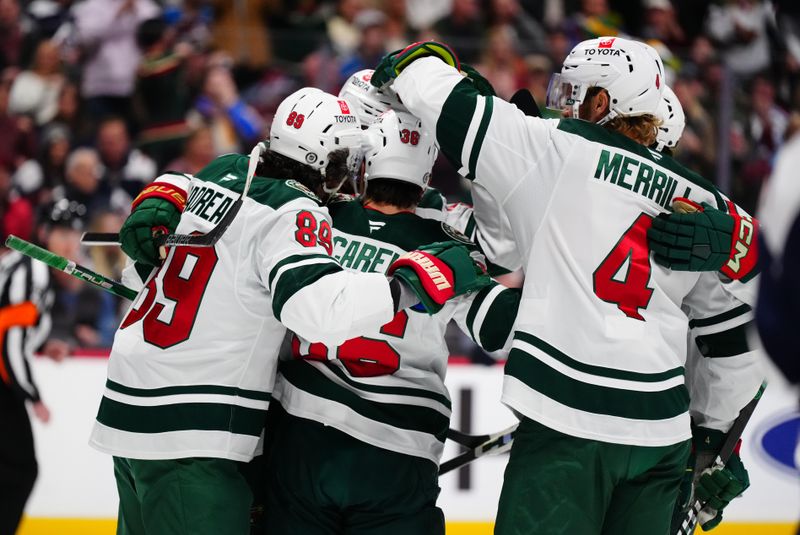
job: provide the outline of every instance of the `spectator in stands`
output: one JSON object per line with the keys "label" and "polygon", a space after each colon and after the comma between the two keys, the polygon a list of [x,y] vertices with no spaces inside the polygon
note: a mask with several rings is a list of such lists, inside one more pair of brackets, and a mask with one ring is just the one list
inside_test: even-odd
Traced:
{"label": "spectator in stands", "polygon": [[53,198],[57,201],[68,200],[81,204],[83,208],[80,216],[83,220],[84,225],[94,214],[107,209],[111,206],[111,188],[107,181],[102,180],[103,168],[99,160],[97,152],[91,148],[82,147],[74,150],[68,157],[65,166],[65,182],[63,186],[56,187],[53,192]]}
{"label": "spectator in stands", "polygon": [[518,52],[518,44],[512,27],[503,25],[494,27],[489,30],[485,48],[480,61],[476,68],[491,83],[499,97],[508,100],[517,90],[527,84],[527,69],[524,61]]}
{"label": "spectator in stands", "polygon": [[142,22],[137,31],[137,43],[143,54],[142,62],[139,66],[137,74],[136,102],[140,111],[138,117],[141,128],[138,145],[144,152],[154,159],[159,169],[178,156],[184,143],[190,132],[186,117],[190,104],[190,97],[186,77],[184,61],[192,52],[191,46],[186,43],[174,45],[174,31],[168,29],[166,22],[159,17]]}
{"label": "spectator in stands", "polygon": [[135,198],[144,186],[153,180],[157,174],[157,167],[154,161],[138,149],[132,148],[129,134],[125,121],[118,117],[111,117],[102,121],[98,128],[96,145],[104,170],[103,179],[109,189],[118,189],[125,192],[131,200]]}
{"label": "spectator in stands", "polygon": [[263,0],[238,0],[234,2],[227,0],[212,0],[215,11],[215,22],[212,26],[213,40],[215,47],[234,60],[236,65],[254,71],[262,70],[270,61],[270,52],[268,34],[262,11],[267,3]]}
{"label": "spectator in stands", "polygon": [[26,160],[31,158],[35,155],[36,147],[36,140],[33,123],[29,118],[11,115],[8,110],[9,94],[13,78],[6,72],[0,78],[0,166],[4,166],[12,172]]}
{"label": "spectator in stands", "polygon": [[215,153],[213,139],[210,128],[206,127],[200,127],[194,131],[190,137],[186,141],[182,155],[168,164],[166,170],[190,174],[194,174],[207,165],[215,158]]}
{"label": "spectator in stands", "polygon": [[409,43],[414,41],[412,32],[408,24],[406,15],[407,5],[405,1],[397,1],[393,2],[385,2],[383,8],[386,18],[384,26],[384,32],[385,48],[390,51],[404,48]]}
{"label": "spectator in stands", "polygon": [[672,87],[684,110],[686,118],[686,127],[674,154],[680,162],[704,176],[711,177],[715,176],[716,154],[716,126],[713,118],[702,103],[700,99],[705,89],[693,68],[683,71]]}
{"label": "spectator in stands", "polygon": [[343,84],[353,73],[368,68],[374,67],[388,50],[385,46],[385,31],[386,17],[383,12],[373,9],[367,9],[359,12],[354,21],[354,26],[360,30],[360,39],[357,49],[349,56],[344,58],[341,65],[339,75],[339,85]]}
{"label": "spectator in stands", "polygon": [[0,0],[0,70],[10,67],[19,67],[25,65],[33,39],[33,27],[31,23],[21,12],[18,0]]}
{"label": "spectator in stands", "polygon": [[707,24],[708,33],[716,42],[726,65],[736,74],[742,77],[749,77],[767,68],[771,60],[768,32],[770,26],[775,25],[770,3],[754,0],[729,0],[721,5],[712,4],[709,8],[709,14]]}
{"label": "spectator in stands", "polygon": [[[686,44],[686,37],[683,29],[678,22],[674,8],[670,0],[644,0],[645,14],[645,25],[641,32],[641,36],[649,40],[656,40],[662,43],[667,47],[674,50]],[[662,55],[662,60],[666,59]]]}
{"label": "spectator in stands", "polygon": [[[0,164],[0,233],[4,236],[13,234],[23,239],[30,240],[33,232],[34,222],[34,212],[31,203],[26,199],[20,196],[13,186],[9,170]],[[1,249],[4,244],[0,244]]]}
{"label": "spectator in stands", "polygon": [[520,54],[524,56],[543,53],[547,52],[547,35],[541,24],[522,7],[519,0],[492,0],[491,5],[494,26],[505,26],[512,34]]}
{"label": "spectator in stands", "polygon": [[[53,271],[53,286],[55,290],[55,298],[52,310],[52,336],[67,343],[72,347],[102,347],[102,338],[97,326],[106,321],[106,317],[111,309],[105,305],[107,294],[61,271]],[[61,199],[49,210],[52,214],[52,230],[40,236],[40,243],[49,250],[71,260],[85,265],[89,264],[81,251],[80,240],[81,233],[85,229],[86,211],[82,204],[66,199]]]}
{"label": "spectator in stands", "polygon": [[65,184],[66,161],[72,147],[72,139],[70,130],[62,125],[56,123],[46,127],[41,136],[39,163],[42,169],[43,179],[42,189],[38,192],[37,203],[42,204],[52,201],[52,189]]}
{"label": "spectator in stands", "polygon": [[40,42],[36,49],[33,63],[30,69],[22,71],[16,76],[12,85],[9,100],[9,111],[13,114],[27,114],[33,117],[38,127],[54,119],[58,112],[58,104],[60,92],[65,80],[63,75],[57,46],[52,41],[46,40]]}
{"label": "spectator in stands", "polygon": [[94,121],[110,114],[118,115],[130,120],[130,99],[134,89],[135,75],[141,56],[135,40],[136,30],[141,22],[159,15],[160,9],[153,0],[85,0],[74,5],[72,11],[76,32],[76,38],[81,47],[83,59],[81,95],[86,101],[86,111]]}
{"label": "spectator in stands", "polygon": [[774,84],[765,77],[757,76],[752,81],[749,92],[750,106],[744,125],[744,132],[747,140],[748,150],[745,161],[742,162],[736,190],[737,200],[745,209],[752,213],[755,209],[756,200],[764,181],[772,171],[772,162],[783,141],[788,122],[789,116],[776,102]]}
{"label": "spectator in stands", "polygon": [[616,36],[622,31],[624,24],[622,16],[611,10],[607,0],[581,0],[581,9],[565,21],[564,27],[570,39],[570,48],[581,41],[603,36]]}
{"label": "spectator in stands", "polygon": [[228,64],[222,59],[217,59],[210,62],[203,84],[202,92],[195,102],[193,113],[188,119],[194,124],[203,122],[211,128],[216,155],[232,152],[238,152],[262,139],[264,127],[262,120],[255,110],[241,99]]}
{"label": "spectator in stands", "polygon": [[338,0],[337,5],[336,14],[328,19],[326,27],[328,39],[333,49],[334,54],[340,57],[346,57],[354,52],[358,46],[361,38],[361,31],[356,25],[355,20],[358,13],[364,9],[364,4],[363,0]]}
{"label": "spectator in stands", "polygon": [[485,32],[485,26],[484,17],[478,0],[453,0],[450,14],[444,17],[434,25],[434,30],[441,38],[445,42],[452,46],[458,53],[461,60],[468,63],[475,63],[479,58]]}

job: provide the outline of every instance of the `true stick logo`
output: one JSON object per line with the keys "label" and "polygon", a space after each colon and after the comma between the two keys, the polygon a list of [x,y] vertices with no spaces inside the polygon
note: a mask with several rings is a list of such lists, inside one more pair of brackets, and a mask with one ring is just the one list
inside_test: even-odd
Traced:
{"label": "true stick logo", "polygon": [[414,251],[409,253],[404,257],[420,266],[426,273],[427,273],[438,290],[442,290],[451,288],[451,285],[445,276],[431,259],[423,253]]}

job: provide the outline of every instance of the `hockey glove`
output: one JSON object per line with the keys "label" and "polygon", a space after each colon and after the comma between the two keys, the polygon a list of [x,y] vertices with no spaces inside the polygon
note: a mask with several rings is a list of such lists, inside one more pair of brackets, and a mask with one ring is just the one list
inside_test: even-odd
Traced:
{"label": "hockey glove", "polygon": [[[152,195],[142,198],[146,190],[134,202],[133,211],[122,226],[119,233],[121,249],[134,261],[153,266],[158,265],[162,256],[159,251],[159,238],[164,235],[173,233],[178,225],[182,211],[183,206],[176,202],[165,199],[159,195]],[[185,199],[185,195],[179,198]]]}
{"label": "hockey glove", "polygon": [[[729,504],[732,499],[742,494],[750,485],[749,476],[739,456],[739,443],[724,467],[714,467],[706,468],[695,481],[694,488],[694,495],[703,505],[703,509],[699,512],[698,518],[704,531],[711,530],[721,522],[723,509]],[[725,439],[725,433],[715,430],[696,426],[693,430],[693,444],[698,455],[702,455],[704,451],[711,451],[714,456],[720,450]]]}
{"label": "hockey glove", "polygon": [[733,203],[728,202],[730,214],[721,211],[706,203],[699,205],[687,199],[676,199],[675,205],[676,213],[659,215],[654,219],[651,227],[648,231],[648,239],[657,263],[676,271],[719,271],[733,280],[747,281],[757,274],[757,246],[756,242],[757,224],[748,216],[739,214]]}
{"label": "hockey glove", "polygon": [[440,310],[447,300],[460,295],[473,292],[491,284],[491,280],[487,274],[482,261],[482,255],[475,250],[471,250],[462,243],[454,241],[434,243],[414,251],[410,251],[396,260],[389,268],[387,275],[395,277],[414,292],[428,314],[432,315]]}
{"label": "hockey glove", "polygon": [[424,57],[432,56],[437,57],[449,65],[460,71],[460,63],[455,53],[447,45],[434,41],[414,42],[404,49],[392,52],[383,57],[375,69],[370,81],[371,85],[382,88],[399,75],[402,70],[415,60]]}

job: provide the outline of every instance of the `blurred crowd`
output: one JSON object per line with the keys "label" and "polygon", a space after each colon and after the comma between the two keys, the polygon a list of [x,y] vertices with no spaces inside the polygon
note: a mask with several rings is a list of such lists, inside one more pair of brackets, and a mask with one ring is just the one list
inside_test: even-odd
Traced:
{"label": "blurred crowd", "polygon": [[[165,169],[193,174],[221,153],[248,151],[255,142],[266,137],[276,105],[295,89],[310,85],[335,93],[352,72],[374,66],[385,53],[414,41],[435,38],[451,44],[463,60],[483,72],[503,99],[526,86],[543,106],[549,77],[576,42],[601,35],[629,35],[645,40],[658,49],[668,70],[667,77],[686,111],[687,128],[675,154],[679,160],[716,183],[744,208],[753,211],[762,183],[770,173],[776,151],[791,132],[800,127],[800,62],[800,2],[783,0],[387,0],[0,0],[0,224],[4,236],[11,233],[36,242],[38,225],[48,221],[66,229],[57,243],[44,244],[59,253],[118,279],[125,257],[115,247],[80,247],[80,231],[116,232],[139,190]],[[54,337],[78,347],[109,347],[123,304],[68,277],[57,277]],[[433,184],[452,201],[469,200],[469,188],[443,159],[435,169]]]}

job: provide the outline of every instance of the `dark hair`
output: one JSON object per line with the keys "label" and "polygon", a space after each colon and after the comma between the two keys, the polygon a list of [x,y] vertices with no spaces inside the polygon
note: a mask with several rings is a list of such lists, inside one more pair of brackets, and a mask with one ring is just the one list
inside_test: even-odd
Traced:
{"label": "dark hair", "polygon": [[163,36],[167,28],[166,22],[161,18],[151,18],[140,23],[136,32],[136,41],[139,48],[144,52],[158,42]]}
{"label": "dark hair", "polygon": [[257,170],[258,175],[279,179],[290,180],[296,180],[317,194],[321,194],[323,183],[330,188],[336,187],[348,173],[347,163],[348,149],[338,149],[329,153],[325,177],[316,169],[273,151],[269,150],[264,154]]}
{"label": "dark hair", "polygon": [[384,204],[388,204],[401,209],[407,209],[414,208],[419,202],[423,193],[422,188],[414,184],[394,179],[381,178],[368,181],[365,196],[366,200]]}

